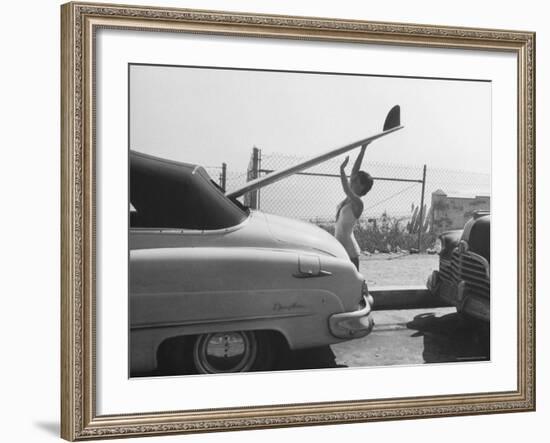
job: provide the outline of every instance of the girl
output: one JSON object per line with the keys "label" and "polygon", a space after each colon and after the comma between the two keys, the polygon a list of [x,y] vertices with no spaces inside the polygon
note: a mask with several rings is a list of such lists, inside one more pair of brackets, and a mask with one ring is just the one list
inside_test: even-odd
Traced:
{"label": "girl", "polygon": [[367,145],[363,145],[352,169],[350,180],[348,181],[345,169],[349,161],[349,156],[345,158],[344,162],[340,165],[340,176],[343,189],[347,197],[337,206],[335,230],[335,236],[342,244],[346,250],[352,262],[359,271],[359,259],[360,249],[354,236],[353,231],[354,225],[361,215],[363,211],[363,204],[361,197],[367,194],[373,186],[373,179],[368,173],[359,170],[362,162]]}

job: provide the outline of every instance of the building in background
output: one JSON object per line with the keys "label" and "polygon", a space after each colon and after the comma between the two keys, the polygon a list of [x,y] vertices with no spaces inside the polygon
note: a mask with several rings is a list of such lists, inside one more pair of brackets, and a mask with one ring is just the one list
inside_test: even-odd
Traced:
{"label": "building in background", "polygon": [[470,219],[475,211],[484,210],[490,210],[490,196],[484,196],[478,195],[474,197],[454,196],[450,196],[440,189],[432,192],[431,208],[432,206],[432,231],[435,233],[440,233],[444,231],[455,229],[462,229],[466,221]]}

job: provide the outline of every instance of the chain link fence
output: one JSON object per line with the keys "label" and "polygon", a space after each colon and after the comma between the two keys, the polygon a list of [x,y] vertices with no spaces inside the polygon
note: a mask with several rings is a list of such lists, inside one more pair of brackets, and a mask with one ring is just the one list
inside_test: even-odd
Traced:
{"label": "chain link fence", "polygon": [[[444,230],[461,228],[476,210],[490,210],[490,174],[433,168],[425,165],[410,166],[385,163],[373,163],[365,160],[362,166],[374,179],[373,189],[363,198],[364,211],[356,227],[355,235],[361,248],[369,252],[385,252],[403,250],[430,250],[433,246],[437,235]],[[340,181],[339,170],[342,158],[338,158],[323,163],[258,190],[244,195],[244,203],[254,209],[260,209],[264,212],[312,222],[333,233],[337,206],[345,197]],[[217,181],[223,189],[234,189],[253,179],[296,164],[307,159],[303,157],[263,152],[257,148],[253,148],[246,172],[228,171],[226,166],[206,168],[213,180]],[[351,172],[352,162],[346,168]]]}
{"label": "chain link fence", "polygon": [[242,171],[230,170],[224,162],[221,166],[209,166],[203,167],[207,172],[212,180],[218,184],[223,190],[230,190],[235,189],[243,185],[248,181],[249,171]]}
{"label": "chain link fence", "polygon": [[[336,206],[345,196],[340,181],[339,171],[342,158],[326,162],[274,184],[259,191],[261,210],[299,219],[333,222],[336,214]],[[364,208],[362,219],[376,218],[385,212],[395,217],[409,217],[411,202],[420,202],[423,179],[423,167],[410,167],[364,162],[362,168],[374,178],[374,185],[370,192],[363,198]],[[304,161],[302,157],[262,153],[261,157],[260,176],[292,165]],[[346,169],[351,172],[352,161]]]}

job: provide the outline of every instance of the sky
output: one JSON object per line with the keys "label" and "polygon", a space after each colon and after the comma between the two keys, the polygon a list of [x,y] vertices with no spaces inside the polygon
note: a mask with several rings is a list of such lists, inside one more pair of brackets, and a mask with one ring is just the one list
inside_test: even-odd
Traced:
{"label": "sky", "polygon": [[491,160],[491,82],[337,75],[133,65],[130,71],[130,144],[132,149],[176,160],[215,167],[225,162],[231,170],[245,170],[253,145],[266,152],[308,157],[380,132],[388,110],[395,104],[401,105],[401,118],[404,129],[373,143],[368,152],[367,161],[408,165],[427,165],[431,167],[490,173]]}
{"label": "sky", "polygon": [[[243,184],[253,146],[262,149],[262,167],[269,169],[279,169],[315,155],[380,132],[388,111],[396,104],[401,105],[401,122],[405,128],[372,143],[368,149],[362,166],[373,175],[421,179],[423,165],[427,166],[426,199],[438,188],[450,194],[466,196],[487,195],[490,189],[491,151],[491,82],[476,81],[382,77],[355,75],[237,70],[202,68],[132,65],[130,71],[130,149],[170,159],[205,166],[215,181],[219,173],[218,167],[225,162],[228,169],[227,189],[231,190]],[[339,180],[292,177],[262,189],[262,210],[302,218],[333,217],[335,204],[343,197]],[[376,216],[384,212],[397,216],[409,215],[413,203],[419,205],[420,184],[377,181],[366,201],[366,216]],[[314,169],[319,172],[338,174],[342,156]],[[443,170],[466,171],[470,174]]]}

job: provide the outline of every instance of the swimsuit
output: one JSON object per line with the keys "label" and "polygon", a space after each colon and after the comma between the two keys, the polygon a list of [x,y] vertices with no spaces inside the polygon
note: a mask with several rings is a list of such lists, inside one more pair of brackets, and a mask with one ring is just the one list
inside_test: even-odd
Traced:
{"label": "swimsuit", "polygon": [[357,219],[353,212],[351,203],[346,203],[340,208],[335,225],[335,236],[344,247],[351,259],[358,257],[360,254],[360,249],[353,233],[353,228]]}

